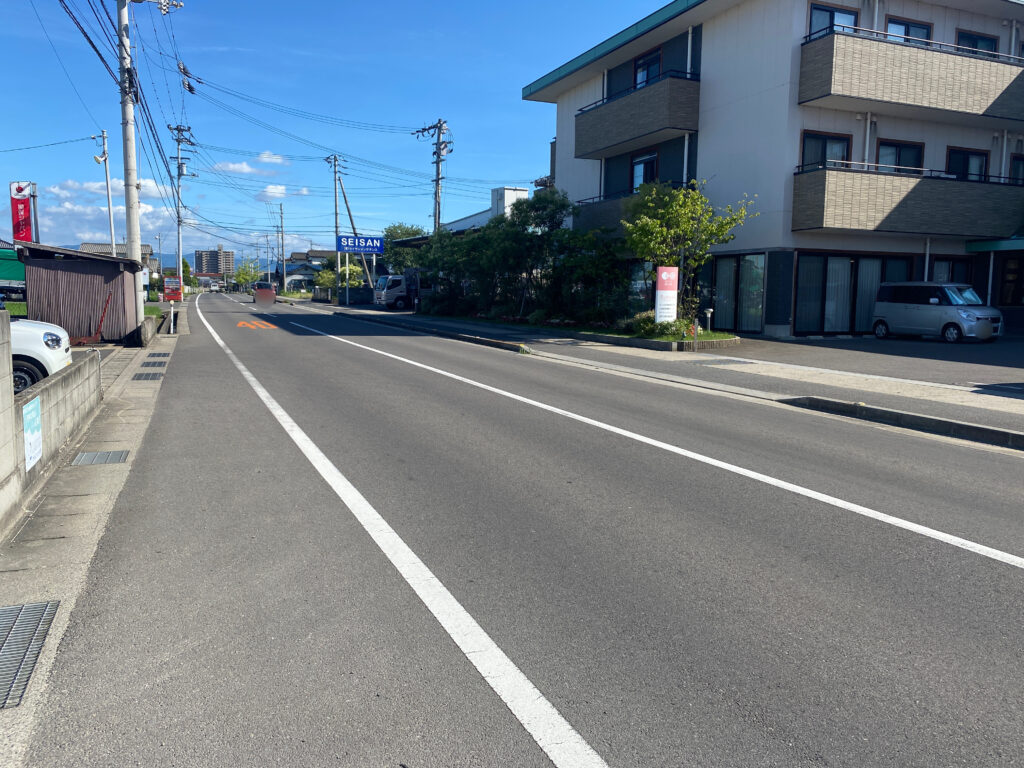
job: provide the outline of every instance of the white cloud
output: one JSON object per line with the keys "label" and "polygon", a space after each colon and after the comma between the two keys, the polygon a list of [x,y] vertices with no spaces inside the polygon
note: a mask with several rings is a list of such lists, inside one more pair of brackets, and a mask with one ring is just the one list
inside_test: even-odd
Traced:
{"label": "white cloud", "polygon": [[269,164],[276,164],[278,165],[287,164],[283,157],[265,150],[258,156],[257,160],[262,163]]}
{"label": "white cloud", "polygon": [[[82,194],[106,197],[106,182],[94,181],[81,182],[73,180],[67,180],[57,185],[47,187],[45,191],[53,196],[63,200],[71,199]],[[154,179],[139,179],[139,199],[151,199],[163,197],[173,197],[174,191],[167,185],[158,184]],[[123,179],[111,178],[111,194],[114,198],[119,197],[123,198],[124,192],[124,184]]]}
{"label": "white cloud", "polygon": [[254,168],[244,161],[239,163],[231,162],[221,162],[213,166],[214,170],[225,172],[243,174],[258,174],[264,172]]}
{"label": "white cloud", "polygon": [[303,187],[294,193],[297,196],[308,196],[310,193],[308,187]]}
{"label": "white cloud", "polygon": [[286,196],[287,192],[285,185],[267,185],[262,192],[257,195],[256,199],[263,202],[282,198]]}

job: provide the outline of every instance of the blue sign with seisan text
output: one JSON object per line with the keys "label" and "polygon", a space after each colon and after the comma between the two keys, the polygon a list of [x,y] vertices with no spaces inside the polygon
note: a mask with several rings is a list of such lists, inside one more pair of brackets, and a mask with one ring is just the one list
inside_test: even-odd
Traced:
{"label": "blue sign with seisan text", "polygon": [[350,253],[383,254],[384,250],[384,237],[342,236],[337,237],[337,251]]}

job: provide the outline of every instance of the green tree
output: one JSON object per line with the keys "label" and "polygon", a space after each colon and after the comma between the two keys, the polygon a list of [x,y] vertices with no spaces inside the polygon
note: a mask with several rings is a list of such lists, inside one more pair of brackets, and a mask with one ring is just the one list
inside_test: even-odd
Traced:
{"label": "green tree", "polygon": [[626,207],[626,219],[622,221],[626,236],[626,246],[642,260],[650,262],[655,266],[680,266],[681,286],[680,305],[682,318],[691,323],[698,308],[697,275],[710,256],[712,246],[729,242],[735,238],[733,230],[758,213],[749,211],[754,201],[746,197],[735,204],[717,210],[703,193],[707,182],[693,180],[686,187],[676,188],[666,184],[644,184],[639,193]]}
{"label": "green tree", "polygon": [[[349,265],[347,275],[344,266],[342,269],[342,278],[341,287],[358,288],[363,284],[363,277],[364,273],[360,265],[354,264]],[[320,287],[335,289],[337,277],[336,271],[325,267],[317,275],[315,279],[315,284]]]}
{"label": "green tree", "polygon": [[235,281],[241,286],[250,284],[259,280],[261,275],[256,260],[250,259],[241,262],[235,267],[234,277]]}
{"label": "green tree", "polygon": [[419,226],[397,222],[384,228],[384,247],[383,260],[393,274],[401,274],[408,267],[418,266],[419,254],[420,249],[395,246],[395,241],[413,237],[427,236],[427,230]]}
{"label": "green tree", "polygon": [[182,281],[183,285],[187,285],[193,287],[198,287],[199,283],[198,278],[193,277],[191,274],[191,266],[186,260],[182,259]]}

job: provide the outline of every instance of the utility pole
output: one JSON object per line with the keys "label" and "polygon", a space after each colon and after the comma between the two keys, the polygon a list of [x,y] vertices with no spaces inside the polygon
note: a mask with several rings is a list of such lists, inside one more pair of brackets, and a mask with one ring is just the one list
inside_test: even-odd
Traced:
{"label": "utility pole", "polygon": [[[340,305],[341,272],[340,257],[340,252],[338,249],[338,242],[340,235],[338,190],[338,156],[334,154],[326,160],[332,164],[332,181],[334,196],[334,219],[336,255],[335,267],[336,277],[335,297],[336,303]],[[349,302],[348,285],[348,255],[346,252],[346,299],[345,303],[347,306]]]}
{"label": "utility pole", "polygon": [[183,273],[183,262],[182,229],[183,223],[181,190],[183,177],[197,175],[188,173],[187,168],[187,158],[183,159],[181,152],[182,143],[193,147],[194,143],[191,137],[191,127],[179,125],[173,127],[168,124],[168,128],[174,135],[174,140],[177,146],[176,161],[176,210],[177,232],[177,275],[184,292]]}
{"label": "utility pole", "polygon": [[435,167],[434,194],[434,209],[433,213],[435,234],[439,231],[441,226],[441,182],[443,178],[442,173],[442,165],[446,156],[453,151],[453,138],[445,121],[439,118],[435,123],[412,133],[416,137],[433,137],[435,141],[433,154]]}
{"label": "utility pole", "polygon": [[116,257],[116,244],[113,215],[111,185],[109,167],[109,158],[107,136],[106,130],[101,130],[102,148],[102,155],[93,157],[97,163],[103,163],[105,171],[106,188],[108,207],[108,214],[109,230],[111,246],[111,255]]}
{"label": "utility pole", "polygon": [[[342,176],[339,174],[337,178],[339,183],[352,230],[353,236],[358,236],[352,212],[349,203],[344,185]],[[369,272],[364,253],[359,254],[365,277],[372,290],[372,284],[369,277]],[[348,269],[348,254],[346,254],[346,269]],[[346,271],[346,279],[348,274]]]}
{"label": "utility pole", "polygon": [[287,290],[287,272],[285,250],[285,237],[283,211],[283,203],[279,204],[280,218],[280,248],[282,268],[282,293]]}
{"label": "utility pole", "polygon": [[139,219],[139,189],[136,171],[136,147],[134,105],[136,89],[135,73],[130,54],[128,0],[117,0],[117,15],[119,46],[119,65],[121,100],[122,132],[124,163],[124,179],[126,214],[126,256],[140,267],[135,273],[136,327],[141,326],[144,314],[142,290],[141,259],[141,239]]}

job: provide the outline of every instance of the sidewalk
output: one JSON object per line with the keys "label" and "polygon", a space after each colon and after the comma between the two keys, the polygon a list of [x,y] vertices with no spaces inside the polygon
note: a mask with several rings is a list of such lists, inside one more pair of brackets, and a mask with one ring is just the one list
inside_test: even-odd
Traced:
{"label": "sidewalk", "polygon": [[87,572],[111,510],[125,483],[155,409],[165,369],[170,363],[177,341],[174,336],[157,335],[148,348],[85,349],[86,354],[104,353],[101,369],[102,405],[84,431],[62,453],[60,464],[24,502],[25,516],[13,535],[0,546],[0,607],[60,601],[30,679],[19,706],[0,710],[0,765],[19,765],[35,713],[45,695],[48,675],[76,600],[84,586]]}
{"label": "sidewalk", "polygon": [[[928,342],[855,339],[793,344],[762,339],[746,340],[723,355],[713,352],[662,352],[559,337],[556,332],[524,326],[503,325],[342,306],[338,312],[374,322],[485,343],[524,348],[532,354],[700,387],[738,391],[778,402],[1001,445],[1024,448],[1024,339],[1000,340],[994,344],[953,346]],[[999,364],[984,364],[988,357],[999,359]]]}

